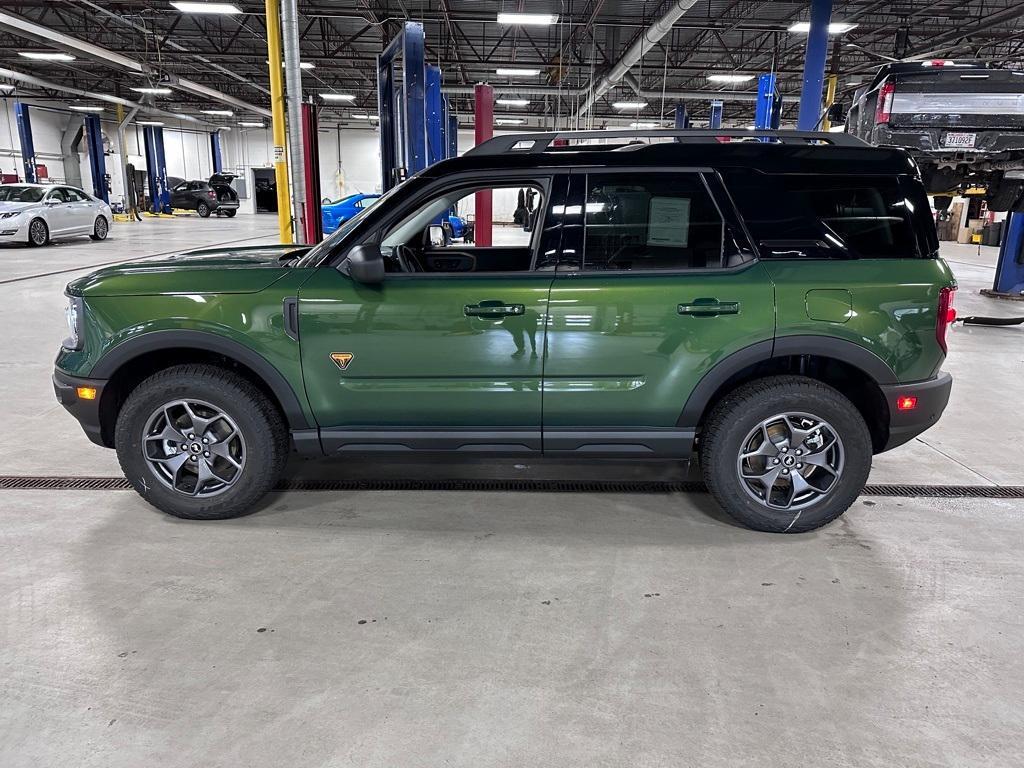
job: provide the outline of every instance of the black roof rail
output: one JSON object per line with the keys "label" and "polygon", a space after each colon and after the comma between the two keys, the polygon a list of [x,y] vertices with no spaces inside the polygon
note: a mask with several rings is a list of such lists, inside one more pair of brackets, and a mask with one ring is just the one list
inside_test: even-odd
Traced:
{"label": "black roof rail", "polygon": [[871,145],[848,133],[779,130],[721,129],[653,129],[649,130],[609,130],[542,132],[501,135],[490,139],[468,150],[465,155],[496,155],[511,152],[528,154],[539,153],[558,147],[552,145],[557,141],[608,139],[674,138],[684,143],[716,143],[719,137],[751,139],[764,137],[786,144],[810,144],[817,143],[846,147],[866,147]]}

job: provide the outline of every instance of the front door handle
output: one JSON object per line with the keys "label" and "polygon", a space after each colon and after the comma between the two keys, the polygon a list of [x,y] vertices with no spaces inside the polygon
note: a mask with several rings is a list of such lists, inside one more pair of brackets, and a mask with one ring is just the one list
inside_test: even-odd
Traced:
{"label": "front door handle", "polygon": [[509,305],[499,301],[482,301],[477,304],[465,305],[464,310],[464,314],[469,317],[499,318],[509,316],[521,316],[525,314],[525,306],[522,304],[513,304]]}
{"label": "front door handle", "polygon": [[739,314],[740,308],[740,303],[732,301],[722,302],[715,299],[705,299],[697,299],[690,303],[682,303],[678,305],[677,310],[678,314],[683,315],[689,315],[697,317],[711,317],[730,314]]}

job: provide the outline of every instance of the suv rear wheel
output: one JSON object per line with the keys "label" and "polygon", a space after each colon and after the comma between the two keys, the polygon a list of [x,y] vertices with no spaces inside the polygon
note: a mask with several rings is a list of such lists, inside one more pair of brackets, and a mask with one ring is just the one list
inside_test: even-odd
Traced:
{"label": "suv rear wheel", "polygon": [[174,516],[190,519],[222,519],[247,514],[276,483],[287,459],[288,437],[284,422],[273,404],[251,383],[226,370],[206,365],[182,365],[163,370],[146,379],[129,395],[117,418],[115,441],[118,458],[125,475],[136,491],[155,507]]}
{"label": "suv rear wheel", "polygon": [[706,484],[724,510],[741,524],[760,531],[796,533],[813,530],[841,516],[852,504],[866,482],[871,464],[872,442],[864,420],[852,403],[836,390],[816,380],[795,376],[778,376],[751,382],[735,390],[718,403],[707,421],[701,444],[701,467]]}
{"label": "suv rear wheel", "polygon": [[209,205],[204,201],[199,201],[196,209],[199,216],[205,218],[209,217],[211,213],[211,209]]}

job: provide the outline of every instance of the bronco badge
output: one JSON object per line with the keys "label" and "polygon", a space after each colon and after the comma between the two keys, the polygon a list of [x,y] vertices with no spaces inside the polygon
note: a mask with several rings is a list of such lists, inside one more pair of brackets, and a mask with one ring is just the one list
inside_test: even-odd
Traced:
{"label": "bronco badge", "polygon": [[355,356],[351,353],[332,353],[331,358],[342,371],[345,371]]}

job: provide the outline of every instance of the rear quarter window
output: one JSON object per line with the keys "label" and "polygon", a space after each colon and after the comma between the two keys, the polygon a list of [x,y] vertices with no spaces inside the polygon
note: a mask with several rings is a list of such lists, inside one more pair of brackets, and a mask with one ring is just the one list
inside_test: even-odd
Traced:
{"label": "rear quarter window", "polygon": [[754,172],[731,172],[724,175],[727,186],[763,257],[773,258],[918,258],[932,256],[938,246],[927,198],[916,182],[896,176],[851,176],[771,175]]}

